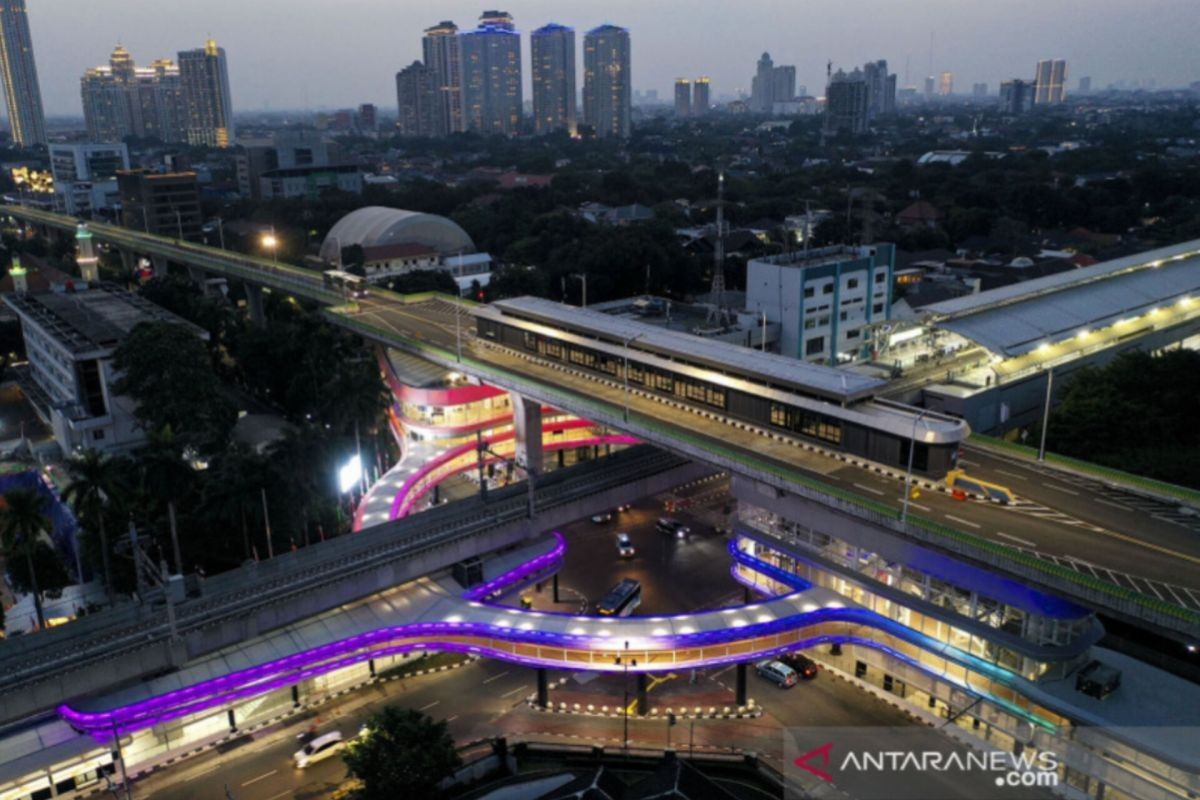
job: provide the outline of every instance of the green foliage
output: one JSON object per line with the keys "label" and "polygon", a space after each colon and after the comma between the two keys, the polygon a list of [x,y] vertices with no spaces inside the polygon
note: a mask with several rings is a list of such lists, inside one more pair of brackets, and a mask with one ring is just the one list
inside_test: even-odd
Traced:
{"label": "green foliage", "polygon": [[1197,413],[1197,399],[1200,395],[1200,354],[1189,350],[1171,350],[1155,357],[1140,351],[1125,353],[1105,367],[1081,369],[1072,379],[1059,406],[1052,413],[1047,437],[1049,450],[1164,481],[1200,489],[1200,417]]}
{"label": "green foliage", "polygon": [[387,706],[367,719],[365,735],[346,749],[343,758],[351,775],[363,781],[364,787],[360,795],[363,800],[394,800],[398,798],[432,798],[440,795],[436,785],[451,774],[462,764],[445,721],[437,722],[416,710]]}
{"label": "green foliage", "polygon": [[113,365],[121,376],[115,384],[116,392],[132,397],[138,404],[135,415],[146,431],[172,430],[183,447],[190,447],[202,454],[211,452],[227,439],[236,419],[236,411],[223,392],[202,341],[190,330],[169,322],[139,323],[114,352]]}
{"label": "green foliage", "polygon": [[403,294],[408,294],[428,292],[438,292],[451,295],[457,295],[459,291],[457,283],[449,273],[440,269],[423,269],[414,271],[390,279],[385,283],[388,289]]}
{"label": "green foliage", "polygon": [[[65,581],[58,583],[62,575],[48,573],[46,555],[43,548],[48,547],[43,540],[51,531],[51,522],[46,511],[46,498],[34,490],[17,490],[4,495],[3,506],[0,510],[0,543],[7,561],[24,560],[24,571],[10,565],[9,571],[18,590],[30,592],[34,599],[37,622],[40,628],[45,628],[45,617],[42,605],[42,592],[53,587],[40,585],[39,578],[47,578],[52,584],[65,585]],[[51,551],[51,558],[57,563],[56,555]]]}

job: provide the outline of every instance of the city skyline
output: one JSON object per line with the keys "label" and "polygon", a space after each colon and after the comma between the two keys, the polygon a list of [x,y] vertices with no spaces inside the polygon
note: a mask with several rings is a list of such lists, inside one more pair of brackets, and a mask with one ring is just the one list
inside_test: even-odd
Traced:
{"label": "city skyline", "polygon": [[[865,29],[831,2],[804,8],[754,0],[738,12],[743,19],[768,14],[779,23],[765,28],[727,25],[728,6],[710,2],[688,7],[688,14],[675,14],[669,1],[647,9],[628,1],[574,8],[564,15],[561,6],[537,0],[505,4],[522,38],[551,21],[585,31],[609,22],[629,29],[638,47],[633,90],[657,89],[660,98],[670,98],[676,76],[708,74],[712,79],[713,98],[749,91],[755,60],[765,49],[779,63],[797,65],[797,84],[822,88],[826,61],[848,68],[872,58],[887,58],[901,85],[919,85],[929,70],[930,33],[933,40],[933,72],[953,71],[958,86],[1033,78],[1038,59],[1066,59],[1075,75],[1091,75],[1096,89],[1121,80],[1154,80],[1159,86],[1184,85],[1200,76],[1200,57],[1188,45],[1194,7],[1181,0],[1163,0],[1135,9],[1116,3],[1070,3],[1037,13],[1043,24],[1031,30],[1023,21],[1034,4],[1025,0],[965,12],[951,2],[927,2],[919,11],[871,2],[873,26]],[[237,111],[353,107],[371,101],[389,109],[394,105],[395,73],[421,56],[421,32],[441,19],[454,20],[463,31],[472,29],[484,5],[453,0],[426,15],[403,13],[381,0],[363,0],[339,16],[338,36],[329,37],[328,23],[313,0],[294,0],[285,15],[280,0],[265,0],[250,7],[227,0],[183,4],[167,9],[144,0],[130,0],[116,16],[110,8],[39,6],[29,12],[35,52],[56,54],[39,66],[46,113],[52,116],[80,116],[78,81],[84,70],[101,62],[118,42],[135,53],[176,53],[211,35],[231,53],[230,80]],[[522,47],[523,96],[531,97],[528,44]],[[717,29],[722,30],[722,49],[699,47]],[[270,52],[260,44],[265,32],[285,46]],[[989,46],[998,40],[1011,43],[1005,50]],[[582,75],[582,52],[575,67]]]}

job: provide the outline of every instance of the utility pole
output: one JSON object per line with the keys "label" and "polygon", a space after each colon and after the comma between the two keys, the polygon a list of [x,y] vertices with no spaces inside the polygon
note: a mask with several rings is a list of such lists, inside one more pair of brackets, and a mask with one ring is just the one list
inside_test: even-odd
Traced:
{"label": "utility pole", "polygon": [[266,493],[264,487],[260,487],[260,493],[264,517],[265,534],[266,538],[268,557],[269,559],[273,558],[273,548],[272,537]]}
{"label": "utility pole", "polygon": [[168,501],[168,509],[169,521],[172,543],[174,560],[177,574],[184,575],[183,571],[181,553],[177,531],[176,515],[173,501]]}
{"label": "utility pole", "polygon": [[1042,419],[1042,426],[1037,460],[1041,462],[1045,462],[1046,441],[1052,395],[1053,373],[1052,366],[1047,372],[1046,394],[1044,404],[1044,411]]}
{"label": "utility pole", "polygon": [[120,737],[115,718],[112,723],[113,735],[118,762],[120,766],[122,784],[125,790],[126,800],[132,800],[132,796],[131,789],[127,774],[120,739]]}

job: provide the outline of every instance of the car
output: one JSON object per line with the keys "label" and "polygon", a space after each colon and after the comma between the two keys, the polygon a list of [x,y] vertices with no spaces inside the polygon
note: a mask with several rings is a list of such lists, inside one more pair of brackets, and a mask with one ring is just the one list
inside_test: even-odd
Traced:
{"label": "car", "polygon": [[656,525],[657,529],[666,533],[672,533],[679,539],[685,539],[690,532],[690,528],[684,525],[677,520],[672,518],[663,517],[658,519]]}
{"label": "car", "polygon": [[603,524],[611,521],[613,516],[611,512],[604,512],[593,515],[591,518],[592,523]]}
{"label": "car", "polygon": [[765,660],[755,664],[755,670],[758,675],[776,684],[781,688],[789,688],[795,685],[797,681],[796,672],[790,667],[778,660]]}
{"label": "car", "polygon": [[632,544],[629,534],[624,532],[617,533],[616,543],[618,554],[622,557],[631,557],[635,555],[635,549]]}
{"label": "car", "polygon": [[622,513],[627,512],[631,509],[631,504],[622,504],[617,507],[616,510],[618,513]]}
{"label": "car", "polygon": [[797,651],[780,656],[778,660],[792,669],[802,678],[806,680],[814,679],[818,674],[818,667],[815,661],[801,653]]}
{"label": "car", "polygon": [[332,731],[315,738],[298,751],[293,756],[296,768],[303,769],[312,764],[336,754],[345,747],[341,731]]}

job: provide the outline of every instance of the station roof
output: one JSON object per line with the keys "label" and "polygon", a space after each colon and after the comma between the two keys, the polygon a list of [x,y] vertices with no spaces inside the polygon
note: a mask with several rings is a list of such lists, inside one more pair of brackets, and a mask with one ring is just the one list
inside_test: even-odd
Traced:
{"label": "station roof", "polygon": [[955,332],[1006,358],[1024,355],[1045,343],[1053,343],[1071,338],[1085,330],[1107,326],[1200,293],[1200,239],[1007,286],[929,305],[923,310],[932,313],[934,326]]}
{"label": "station roof", "polygon": [[778,386],[839,401],[854,401],[873,396],[886,386],[886,381],[845,370],[809,363],[792,358],[668,329],[655,325],[533,297],[521,297],[497,302],[476,310],[476,315],[496,317],[495,310],[619,345],[631,339],[630,348],[720,371],[728,371]]}

